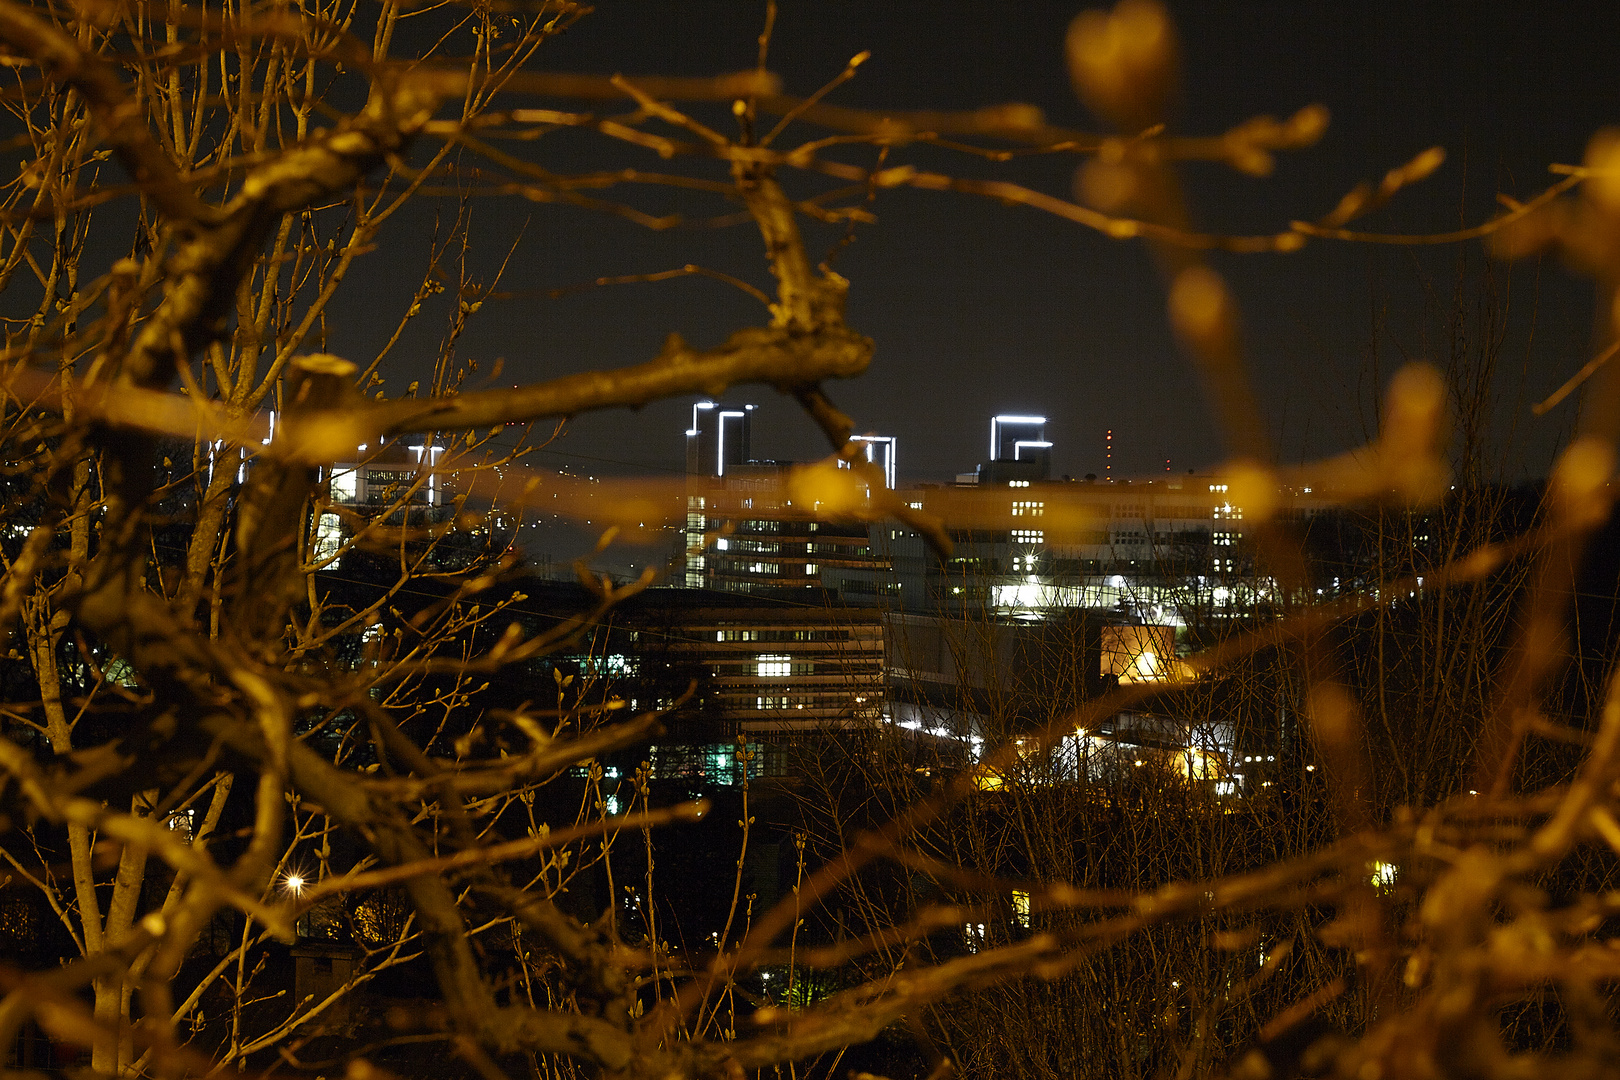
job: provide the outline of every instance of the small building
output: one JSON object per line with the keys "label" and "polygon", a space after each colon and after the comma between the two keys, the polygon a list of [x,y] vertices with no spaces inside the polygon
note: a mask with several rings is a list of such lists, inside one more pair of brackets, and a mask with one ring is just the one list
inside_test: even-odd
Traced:
{"label": "small building", "polygon": [[[362,952],[358,947],[345,941],[304,938],[289,951],[294,963],[294,1000],[300,1010],[307,1010],[317,1007],[335,992],[346,986],[354,978],[356,962]],[[328,1026],[345,1025],[350,1019],[350,995],[345,994],[322,1012],[320,1019]]]}

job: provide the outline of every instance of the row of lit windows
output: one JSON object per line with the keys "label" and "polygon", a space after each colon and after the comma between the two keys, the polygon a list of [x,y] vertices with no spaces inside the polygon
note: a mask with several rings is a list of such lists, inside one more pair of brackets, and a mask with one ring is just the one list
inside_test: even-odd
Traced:
{"label": "row of lit windows", "polygon": [[715,543],[716,549],[721,551],[736,550],[760,553],[772,554],[781,552],[781,543],[738,538],[738,539],[718,538]]}
{"label": "row of lit windows", "polygon": [[711,667],[712,674],[718,677],[752,676],[766,678],[775,678],[815,674],[815,665],[801,657],[797,658],[766,655],[744,664],[716,664]]}
{"label": "row of lit windows", "polygon": [[1036,501],[1013,501],[1011,512],[1013,516],[1042,516],[1044,512],[1044,502]]}
{"label": "row of lit windows", "polygon": [[[795,531],[792,527],[796,522],[774,519],[750,519],[742,521],[737,524],[738,531],[744,533],[778,533]],[[818,532],[819,523],[811,520],[805,527],[807,532]],[[712,519],[711,524],[713,528],[720,528],[723,519]]]}
{"label": "row of lit windows", "polygon": [[330,501],[351,504],[363,501],[370,504],[390,502],[410,496],[411,501],[437,503],[437,478],[431,474],[423,474],[413,470],[386,470],[373,468],[365,470],[364,498],[362,499],[361,470],[349,469],[333,472],[329,482]]}
{"label": "row of lit windows", "polygon": [[781,748],[768,745],[754,745],[746,758],[739,756],[735,744],[720,743],[705,745],[651,746],[648,751],[650,771],[653,779],[687,779],[702,780],[729,786],[740,782],[744,773],[752,779],[769,774],[782,774],[784,762]]}
{"label": "row of lit windows", "polygon": [[717,630],[715,640],[721,642],[755,641],[768,642],[845,641],[851,640],[850,630],[810,629],[780,630],[776,629],[759,630],[755,629],[732,629],[730,630]]}
{"label": "row of lit windows", "polygon": [[776,709],[802,709],[815,705],[814,699],[808,695],[765,695],[756,697],[756,708],[763,710]]}

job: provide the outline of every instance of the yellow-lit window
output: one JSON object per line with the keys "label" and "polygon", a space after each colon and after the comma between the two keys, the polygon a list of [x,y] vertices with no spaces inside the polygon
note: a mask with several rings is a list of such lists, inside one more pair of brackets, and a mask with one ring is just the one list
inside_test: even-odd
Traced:
{"label": "yellow-lit window", "polygon": [[776,654],[762,654],[757,657],[756,674],[760,677],[783,677],[791,675],[791,660],[789,656]]}

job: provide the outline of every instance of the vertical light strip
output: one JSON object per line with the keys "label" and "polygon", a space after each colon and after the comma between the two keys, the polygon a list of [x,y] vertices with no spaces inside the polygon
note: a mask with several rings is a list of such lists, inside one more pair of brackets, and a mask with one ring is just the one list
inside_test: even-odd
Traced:
{"label": "vertical light strip", "polygon": [[726,419],[732,417],[741,418],[747,415],[742,411],[724,410],[718,413],[718,426],[717,476],[724,476],[724,455],[725,427]]}

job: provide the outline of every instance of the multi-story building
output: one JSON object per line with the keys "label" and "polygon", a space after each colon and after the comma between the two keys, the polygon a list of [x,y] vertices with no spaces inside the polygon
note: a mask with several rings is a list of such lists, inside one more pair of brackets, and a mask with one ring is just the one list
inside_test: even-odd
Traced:
{"label": "multi-story building", "polygon": [[882,615],[875,609],[796,601],[782,597],[739,596],[707,590],[653,589],[628,606],[623,615],[628,647],[639,660],[638,677],[650,692],[666,697],[682,693],[695,678],[694,714],[723,734],[798,731],[824,727],[871,724],[880,714],[885,656],[885,633]]}
{"label": "multi-story building", "polygon": [[449,484],[435,469],[444,447],[393,440],[373,446],[359,445],[352,460],[337,462],[323,470],[321,478],[326,488],[327,504],[316,520],[313,559],[325,569],[338,569],[343,561],[343,546],[365,522],[380,519],[401,524],[434,521],[440,516]]}
{"label": "multi-story building", "polygon": [[[731,593],[826,592],[853,602],[872,600],[889,587],[884,562],[865,523],[817,516],[811,507],[795,506],[787,479],[793,463],[756,459],[752,452],[753,405],[732,407],[705,401],[694,404],[691,427],[687,431],[687,484],[684,546],[686,587],[712,589]],[[877,467],[891,485],[895,477],[895,439],[871,435],[862,439],[867,460]]]}
{"label": "multi-story building", "polygon": [[[1256,566],[1252,533],[1242,506],[1232,503],[1223,477],[1190,475],[1115,484],[1038,478],[982,482],[983,466],[973,482],[918,486],[903,495],[910,505],[942,520],[954,544],[949,560],[940,560],[917,531],[890,523],[873,527],[873,543],[892,566],[899,599],[908,611],[967,606],[1031,615],[1050,608],[1102,608],[1144,621],[1180,623],[1194,613],[1219,617],[1247,612],[1276,600],[1276,584]],[[1282,518],[1309,518],[1330,504],[1308,490],[1283,490]]]}
{"label": "multi-story building", "polygon": [[430,564],[443,568],[463,567],[479,556],[502,551],[516,540],[516,517],[497,505],[469,528],[450,528],[448,524],[457,512],[458,481],[453,468],[446,468],[446,447],[430,442],[391,440],[371,446],[360,445],[351,460],[336,462],[322,470],[321,479],[326,499],[316,518],[312,559],[322,570],[339,570],[346,562],[345,544],[370,524],[412,529],[411,543],[431,546]]}
{"label": "multi-story building", "polygon": [[[746,737],[755,752],[748,776],[781,776],[790,746],[834,729],[872,728],[880,723],[885,702],[887,628],[883,613],[873,607],[855,607],[783,593],[767,596],[678,588],[656,588],[632,596],[615,608],[610,618],[567,653],[537,661],[529,677],[542,677],[543,668],[558,665],[636,710],[668,709],[664,734],[650,746],[635,750],[651,767],[653,778],[730,785],[742,779],[746,762],[739,756],[738,736]],[[586,612],[595,599],[574,584],[534,583],[549,617],[560,611]]]}
{"label": "multi-story building", "polygon": [[[1050,677],[1055,670],[1076,702],[1122,683],[1172,681],[1186,674],[1178,654],[1186,644],[1184,625],[1263,616],[1284,598],[1257,556],[1253,525],[1222,475],[1169,475],[1134,481],[1053,479],[1045,416],[992,416],[987,460],[949,484],[924,484],[899,492],[904,503],[942,522],[954,546],[943,559],[917,530],[891,519],[866,526],[818,520],[792,502],[787,464],[755,459],[751,449],[756,410],[704,402],[695,407],[688,435],[686,585],[735,592],[816,597],[814,604],[870,605],[882,609],[881,706],[869,715],[929,737],[968,746],[1047,725],[1056,699]],[[1118,716],[1073,740],[1070,774],[1081,776],[1083,758],[1131,767],[1168,755],[1202,779],[1238,784],[1233,728],[1139,711]],[[738,722],[756,722],[758,703],[772,696],[752,689],[709,697],[710,707]],[[1304,488],[1281,491],[1280,518],[1305,519],[1328,507],[1327,500]],[[871,439],[864,450],[889,483],[894,477],[894,441]],[[757,682],[763,669],[793,675],[793,661],[758,659],[731,674]]]}

